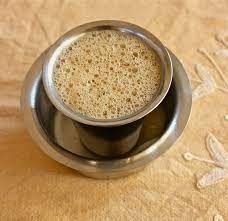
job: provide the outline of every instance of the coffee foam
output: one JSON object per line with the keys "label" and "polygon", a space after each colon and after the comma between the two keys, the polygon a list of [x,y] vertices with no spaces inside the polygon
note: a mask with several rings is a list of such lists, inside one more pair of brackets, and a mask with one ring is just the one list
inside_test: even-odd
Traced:
{"label": "coffee foam", "polygon": [[144,106],[155,96],[160,84],[161,76],[161,70],[159,56],[141,40],[137,37],[130,34],[112,30],[103,30],[99,31],[88,32],[64,50],[60,55],[55,65],[53,78],[56,89],[63,102],[73,110],[87,116],[98,119],[112,119],[128,115],[133,113],[140,109]]}

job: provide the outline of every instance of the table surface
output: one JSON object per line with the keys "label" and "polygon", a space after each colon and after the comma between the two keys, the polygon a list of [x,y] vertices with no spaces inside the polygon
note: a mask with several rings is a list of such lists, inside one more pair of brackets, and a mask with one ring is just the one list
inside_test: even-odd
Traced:
{"label": "table surface", "polygon": [[[141,0],[137,1],[123,0],[106,1],[102,0],[69,0],[63,1],[55,0],[0,0],[0,85],[1,89],[0,98],[0,220],[132,220],[228,220],[228,168],[227,164],[228,140],[228,86],[226,81],[228,70],[228,0],[191,0],[187,1],[177,0]],[[75,171],[60,164],[46,156],[32,140],[25,128],[19,110],[19,100],[22,83],[28,69],[42,51],[52,43],[61,35],[72,28],[83,23],[101,19],[112,19],[128,21],[139,25],[149,30],[160,39],[167,47],[173,51],[184,64],[192,84],[194,99],[191,117],[187,127],[182,136],[174,146],[162,156],[157,159],[141,172],[121,179],[109,180],[96,180],[84,177]],[[220,161],[220,167],[197,160],[187,161],[182,157],[186,151],[204,159]],[[204,188],[197,188],[197,182]],[[207,148],[211,148],[211,156]]]}

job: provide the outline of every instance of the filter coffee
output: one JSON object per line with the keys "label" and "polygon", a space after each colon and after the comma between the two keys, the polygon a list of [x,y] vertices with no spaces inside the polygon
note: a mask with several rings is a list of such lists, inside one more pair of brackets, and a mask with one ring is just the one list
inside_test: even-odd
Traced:
{"label": "filter coffee", "polygon": [[89,117],[100,119],[110,119],[122,117],[134,113],[146,105],[156,95],[160,85],[161,77],[161,67],[159,58],[156,52],[152,50],[149,46],[138,37],[131,34],[113,30],[102,30],[89,32],[85,34],[76,40],[61,53],[55,65],[53,78],[55,87],[63,102],[73,110]]}

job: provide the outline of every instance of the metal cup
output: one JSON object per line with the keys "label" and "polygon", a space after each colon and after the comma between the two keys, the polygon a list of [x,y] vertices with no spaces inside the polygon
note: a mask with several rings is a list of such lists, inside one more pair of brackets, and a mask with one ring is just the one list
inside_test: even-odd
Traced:
{"label": "metal cup", "polygon": [[[98,21],[85,24],[77,27],[66,33],[53,44],[47,52],[43,66],[43,73],[42,78],[45,90],[50,100],[57,109],[65,115],[72,119],[79,133],[80,138],[83,144],[90,150],[99,155],[107,157],[115,157],[126,153],[134,147],[139,137],[143,122],[145,116],[155,109],[162,101],[168,92],[172,79],[173,71],[171,58],[167,50],[161,42],[156,37],[146,30],[136,25],[120,21]],[[106,119],[104,120],[91,118],[82,114],[75,112],[62,101],[55,88],[53,80],[53,72],[56,61],[62,51],[78,38],[90,31],[101,30],[105,29],[114,30],[122,32],[126,32],[137,36],[156,52],[160,58],[161,66],[161,83],[156,95],[148,104],[133,114],[114,119]]]}

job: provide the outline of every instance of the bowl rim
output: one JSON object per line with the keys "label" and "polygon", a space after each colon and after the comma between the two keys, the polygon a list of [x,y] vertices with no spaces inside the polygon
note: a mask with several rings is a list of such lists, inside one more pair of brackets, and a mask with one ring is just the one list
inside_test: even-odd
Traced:
{"label": "bowl rim", "polygon": [[[126,22],[114,20],[104,20],[100,21],[90,22],[79,26],[69,31],[57,40],[49,49],[46,54],[43,65],[43,71],[42,78],[45,90],[49,98],[54,106],[61,112],[65,115],[72,119],[76,121],[87,125],[107,127],[118,126],[127,124],[133,122],[142,118],[148,114],[158,106],[162,101],[166,95],[170,87],[172,80],[173,72],[172,61],[170,57],[169,53],[163,44],[152,34],[148,31],[143,28],[133,24]],[[160,58],[163,71],[162,82],[162,86],[159,91],[158,95],[149,103],[139,110],[129,115],[124,116],[119,118],[109,119],[97,119],[86,116],[81,114],[74,111],[62,101],[55,88],[53,81],[53,71],[54,65],[58,56],[64,48],[73,42],[78,36],[83,34],[89,31],[96,30],[102,30],[105,29],[109,29],[121,31],[126,32],[133,34],[139,37],[152,47],[158,54]]]}

